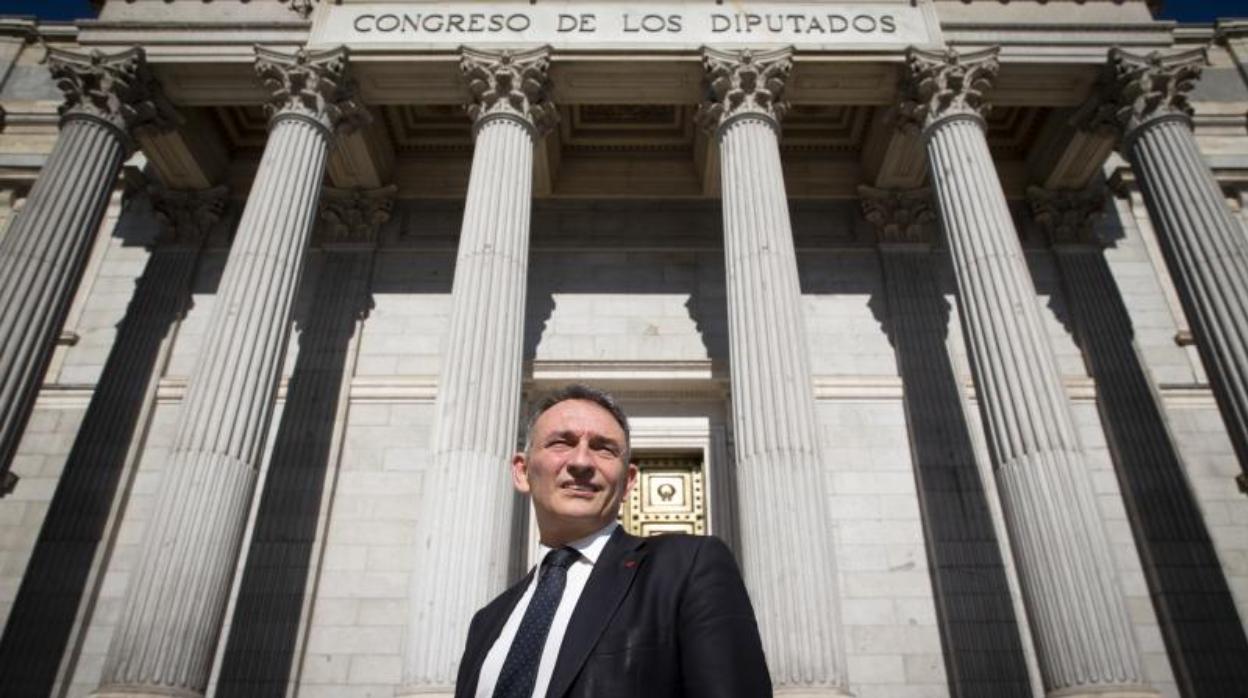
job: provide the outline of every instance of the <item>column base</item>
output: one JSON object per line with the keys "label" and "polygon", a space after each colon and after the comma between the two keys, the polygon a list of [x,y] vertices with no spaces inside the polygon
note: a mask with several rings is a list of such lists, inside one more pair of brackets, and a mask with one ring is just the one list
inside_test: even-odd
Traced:
{"label": "column base", "polygon": [[853,694],[846,689],[833,687],[774,687],[774,694],[775,698],[853,698]]}
{"label": "column base", "polygon": [[395,689],[394,694],[396,698],[454,698],[454,691],[452,687],[438,686],[400,686]]}
{"label": "column base", "polygon": [[100,687],[90,694],[90,698],[153,698],[157,697],[168,698],[203,698],[203,693],[172,687],[146,686],[127,686],[111,685]]}
{"label": "column base", "polygon": [[1076,687],[1047,692],[1045,698],[1156,698],[1160,696],[1159,692],[1147,686],[1109,686],[1104,688],[1090,687]]}

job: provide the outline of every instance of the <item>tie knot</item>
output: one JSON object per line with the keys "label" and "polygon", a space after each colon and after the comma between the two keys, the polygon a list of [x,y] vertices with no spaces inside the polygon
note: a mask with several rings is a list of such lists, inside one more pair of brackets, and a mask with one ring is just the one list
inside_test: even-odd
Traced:
{"label": "tie knot", "polygon": [[548,567],[557,567],[565,570],[581,556],[577,550],[567,547],[553,550],[548,553],[544,561],[544,565]]}

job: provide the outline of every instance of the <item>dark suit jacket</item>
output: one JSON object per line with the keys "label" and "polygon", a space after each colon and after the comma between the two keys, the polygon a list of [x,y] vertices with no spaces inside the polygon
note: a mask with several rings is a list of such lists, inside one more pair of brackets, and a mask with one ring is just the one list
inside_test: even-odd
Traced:
{"label": "dark suit jacket", "polygon": [[[734,559],[725,544],[716,538],[675,535],[638,539],[619,528],[612,535],[596,563],[570,620],[553,673],[547,698],[661,698],[665,697],[756,698],[773,695],[752,607]],[[472,620],[457,679],[455,698],[473,698],[483,660],[533,577],[533,571],[478,612]]]}

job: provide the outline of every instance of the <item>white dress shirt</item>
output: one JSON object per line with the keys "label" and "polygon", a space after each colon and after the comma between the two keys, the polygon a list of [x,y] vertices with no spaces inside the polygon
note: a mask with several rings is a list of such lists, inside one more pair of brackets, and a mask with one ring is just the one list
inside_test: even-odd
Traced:
{"label": "white dress shirt", "polygon": [[[572,614],[597,560],[618,523],[612,522],[595,533],[566,545],[580,552],[580,557],[571,565],[566,574],[566,584],[543,647],[532,697],[542,698],[546,695],[558,654]],[[538,569],[485,658],[480,671],[475,698],[492,698],[502,667],[537,585],[542,566]],[[539,544],[539,561],[544,560],[552,548]]]}

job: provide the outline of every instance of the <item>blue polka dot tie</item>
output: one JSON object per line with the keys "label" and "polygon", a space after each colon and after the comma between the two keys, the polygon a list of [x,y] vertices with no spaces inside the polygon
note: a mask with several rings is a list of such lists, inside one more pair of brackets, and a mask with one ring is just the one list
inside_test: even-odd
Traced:
{"label": "blue polka dot tie", "polygon": [[552,620],[559,605],[566,582],[567,569],[580,556],[576,550],[567,547],[550,551],[545,558],[538,583],[505,659],[492,698],[530,698],[533,692],[539,663]]}

